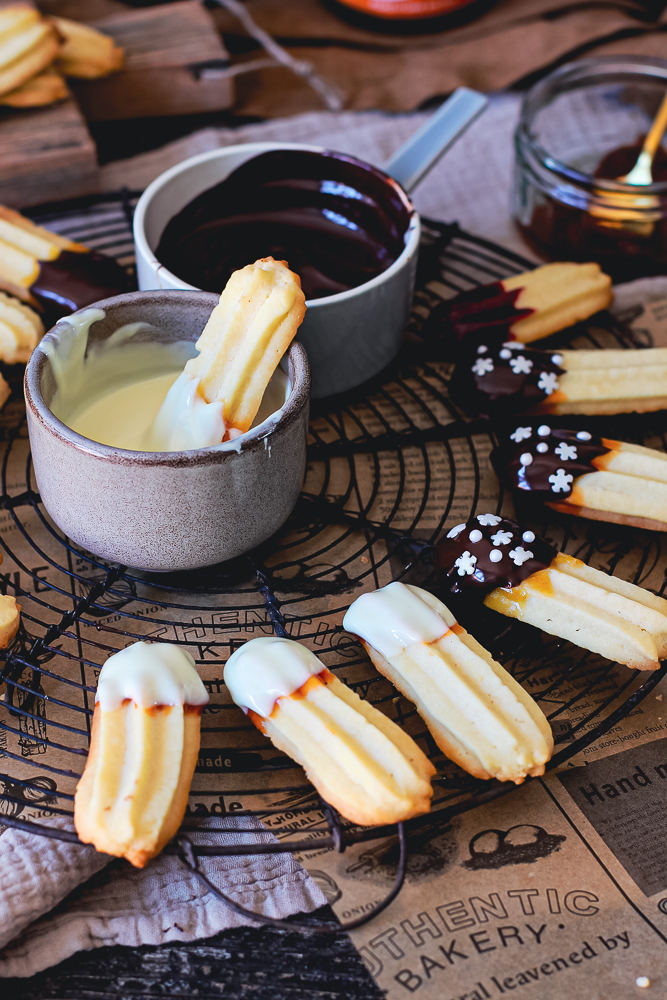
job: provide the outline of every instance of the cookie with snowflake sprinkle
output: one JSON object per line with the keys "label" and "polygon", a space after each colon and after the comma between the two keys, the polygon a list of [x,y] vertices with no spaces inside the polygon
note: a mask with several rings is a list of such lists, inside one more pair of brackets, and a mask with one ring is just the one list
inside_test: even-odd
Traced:
{"label": "cookie with snowflake sprinkle", "polygon": [[667,601],[635,585],[592,568],[574,557],[559,552],[530,528],[492,513],[481,513],[465,523],[455,525],[435,547],[435,564],[442,586],[448,593],[478,600],[501,614],[522,620],[544,631],[611,659],[638,669],[656,669],[661,659],[667,657]]}
{"label": "cookie with snowflake sprinkle", "polygon": [[580,426],[566,427],[554,422],[530,421],[523,419],[503,432],[498,447],[491,453],[491,462],[501,482],[506,488],[518,491],[524,496],[531,495],[559,511],[598,520],[611,521],[654,530],[667,530],[667,455],[663,452],[638,445],[595,436]]}
{"label": "cookie with snowflake sprinkle", "polygon": [[491,336],[479,344],[461,350],[450,382],[450,394],[453,401],[468,413],[492,417],[503,413],[612,414],[637,411],[642,412],[667,408],[667,347],[641,350],[574,350],[551,351],[538,350],[514,341],[499,342]]}

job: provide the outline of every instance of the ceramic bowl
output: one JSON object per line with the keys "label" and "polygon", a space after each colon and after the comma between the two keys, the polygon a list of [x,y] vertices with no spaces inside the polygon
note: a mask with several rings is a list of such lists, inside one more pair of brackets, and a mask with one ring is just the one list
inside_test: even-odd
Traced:
{"label": "ceramic bowl", "polygon": [[[106,560],[149,571],[191,570],[233,558],[261,544],[283,524],[297,500],[304,477],[309,407],[310,372],[306,351],[294,342],[282,363],[289,378],[288,396],[276,419],[275,415],[234,442],[203,449],[168,453],[130,451],[97,443],[69,429],[49,408],[56,388],[51,362],[42,349],[35,350],[26,368],[25,382],[28,426],[36,481],[44,506],[58,527],[77,544]],[[146,335],[162,341],[196,341],[219,297],[213,293],[169,290],[128,293],[95,303],[107,316],[91,326],[90,340],[104,340],[123,324],[142,321],[157,329]],[[55,326],[44,339],[56,344],[64,327]]]}
{"label": "ceramic bowl", "polygon": [[[312,373],[312,397],[317,398],[338,393],[357,386],[376,374],[394,358],[399,350],[412,301],[420,236],[419,216],[403,189],[387,174],[387,183],[400,190],[411,211],[403,252],[387,270],[373,279],[353,289],[323,298],[307,301],[307,312],[298,336],[308,352]],[[324,148],[300,144],[262,142],[239,145],[211,151],[190,158],[164,172],[145,190],[137,205],[134,217],[134,233],[139,289],[169,288],[192,289],[191,285],[165,268],[154,255],[167,222],[196,196],[218,183],[248,159],[273,149],[299,149],[323,153]]]}

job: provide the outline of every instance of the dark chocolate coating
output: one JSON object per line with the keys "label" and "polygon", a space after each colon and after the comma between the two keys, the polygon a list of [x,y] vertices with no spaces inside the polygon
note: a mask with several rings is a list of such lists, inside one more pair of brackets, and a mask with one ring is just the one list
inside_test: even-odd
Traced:
{"label": "dark chocolate coating", "polygon": [[534,493],[544,500],[563,500],[571,495],[574,482],[578,476],[597,471],[594,460],[602,455],[608,454],[611,449],[602,444],[602,439],[583,430],[579,431],[551,426],[542,422],[520,424],[504,437],[500,444],[491,454],[491,462],[501,482],[510,489],[520,489]]}
{"label": "dark chocolate coating", "polygon": [[157,257],[170,271],[196,287],[213,292],[221,292],[232,272],[267,256],[286,260],[291,269],[299,274],[306,299],[325,297],[355,287],[385,271],[402,253],[411,215],[410,203],[397,183],[367,164],[342,154],[283,149],[266,152],[245,162],[220,183],[198,196],[168,222],[157,249]]}
{"label": "dark chocolate coating", "polygon": [[519,412],[542,403],[558,390],[558,377],[565,372],[556,361],[562,360],[558,352],[530,349],[516,342],[498,343],[495,334],[474,350],[463,350],[450,380],[450,395],[454,402],[470,413],[478,415]]}
{"label": "dark chocolate coating", "polygon": [[113,259],[97,252],[80,253],[63,250],[55,260],[40,262],[40,272],[30,289],[31,293],[48,307],[50,314],[57,317],[67,315],[101,300],[130,290],[131,283],[124,269]]}
{"label": "dark chocolate coating", "polygon": [[428,321],[428,335],[459,341],[473,339],[475,343],[485,342],[484,335],[499,334],[504,342],[511,339],[510,327],[518,320],[532,314],[532,309],[517,309],[515,303],[522,290],[505,291],[502,281],[474,288],[440,304],[432,313]]}
{"label": "dark chocolate coating", "polygon": [[[477,593],[481,601],[485,594],[499,587],[512,588],[518,586],[532,574],[548,567],[558,552],[551,545],[528,529],[521,528],[516,522],[490,514],[482,514],[469,521],[451,538],[454,528],[435,548],[434,559],[437,573],[451,594]],[[500,552],[499,561],[493,561],[490,554]],[[482,538],[470,537],[472,531],[481,533]]]}

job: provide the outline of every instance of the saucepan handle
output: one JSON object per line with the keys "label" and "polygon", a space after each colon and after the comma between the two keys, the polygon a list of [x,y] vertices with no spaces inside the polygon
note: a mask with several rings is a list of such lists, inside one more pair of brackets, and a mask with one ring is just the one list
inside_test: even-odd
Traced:
{"label": "saucepan handle", "polygon": [[441,157],[460,137],[469,126],[482,112],[488,103],[488,97],[467,87],[459,87],[441,106],[422,127],[417,130],[383,165],[383,169],[403,186],[408,193],[416,187]]}

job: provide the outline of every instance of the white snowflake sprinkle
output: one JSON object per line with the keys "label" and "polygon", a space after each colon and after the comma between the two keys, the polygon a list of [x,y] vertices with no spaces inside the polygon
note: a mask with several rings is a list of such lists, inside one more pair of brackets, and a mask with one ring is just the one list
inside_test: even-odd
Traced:
{"label": "white snowflake sprinkle", "polygon": [[563,359],[563,358],[561,354],[554,354],[551,358],[552,363],[558,366],[562,365]]}
{"label": "white snowflake sprinkle", "polygon": [[514,350],[518,350],[522,349],[524,345],[520,342],[516,341],[510,341],[502,344],[502,347],[507,349]]}
{"label": "white snowflake sprinkle", "polygon": [[543,437],[549,436],[551,432],[551,428],[547,425],[540,425],[537,430],[538,436]]}
{"label": "white snowflake sprinkle", "polygon": [[499,357],[504,360],[506,360],[512,357],[511,351],[507,348],[503,348],[499,353]]}
{"label": "white snowflake sprinkle", "polygon": [[458,576],[471,575],[475,572],[475,566],[477,561],[477,557],[473,555],[468,551],[464,551],[454,564],[458,571]]}
{"label": "white snowflake sprinkle", "polygon": [[636,986],[644,989],[650,987],[651,983],[649,978],[645,976],[640,976],[636,978]]}
{"label": "white snowflake sprinkle", "polygon": [[516,566],[520,567],[525,562],[533,558],[534,558],[532,551],[526,550],[520,545],[516,549],[510,550],[509,554]]}
{"label": "white snowflake sprinkle", "polygon": [[556,474],[549,476],[549,482],[552,483],[552,491],[556,493],[561,491],[565,492],[569,491],[570,487],[574,477],[563,469],[558,469]]}
{"label": "white snowflake sprinkle", "polygon": [[591,434],[586,431],[581,431],[576,434],[577,439],[583,441],[591,441]]}
{"label": "white snowflake sprinkle", "polygon": [[472,367],[472,372],[478,376],[482,376],[493,371],[494,367],[493,359],[489,358],[479,358]]}
{"label": "white snowflake sprinkle", "polygon": [[523,466],[527,466],[533,463],[533,456],[528,452],[521,454],[520,459],[520,464]]}
{"label": "white snowflake sprinkle", "polygon": [[534,542],[536,536],[532,531],[526,530],[522,535],[522,540],[526,542],[526,543],[530,543]]}
{"label": "white snowflake sprinkle", "polygon": [[487,526],[491,527],[495,526],[501,522],[502,518],[496,515],[489,513],[484,514],[476,516],[478,521],[482,526]]}
{"label": "white snowflake sprinkle", "polygon": [[546,395],[550,395],[558,389],[558,380],[556,374],[548,372],[542,372],[538,381],[538,388],[542,389]]}
{"label": "white snowflake sprinkle", "polygon": [[482,540],[483,536],[482,532],[478,529],[473,529],[468,536],[471,543],[475,544]]}
{"label": "white snowflake sprinkle", "polygon": [[485,345],[479,345],[477,349],[477,354],[481,355],[482,354],[486,353],[488,351],[488,347]]}
{"label": "white snowflake sprinkle", "polygon": [[533,361],[522,355],[520,355],[510,360],[510,365],[514,374],[529,374],[533,367]]}
{"label": "white snowflake sprinkle", "polygon": [[549,448],[547,443],[545,442],[541,442],[536,446],[536,450],[540,453],[543,454],[547,452],[548,452]]}
{"label": "white snowflake sprinkle", "polygon": [[464,522],[453,527],[447,534],[447,538],[455,538],[465,529],[466,525]]}
{"label": "white snowflake sprinkle", "polygon": [[496,563],[501,561],[503,556],[502,552],[498,549],[493,549],[489,554],[489,558],[492,563]]}
{"label": "white snowflake sprinkle", "polygon": [[490,537],[494,545],[495,546],[506,545],[512,543],[512,534],[510,531],[500,530]]}
{"label": "white snowflake sprinkle", "polygon": [[510,435],[510,439],[518,443],[522,441],[530,438],[532,434],[532,429],[529,427],[517,427],[515,431]]}
{"label": "white snowflake sprinkle", "polygon": [[570,445],[565,442],[562,442],[556,447],[555,452],[563,461],[570,460],[577,460],[577,450],[574,445]]}

